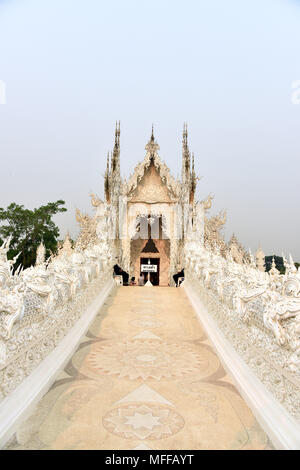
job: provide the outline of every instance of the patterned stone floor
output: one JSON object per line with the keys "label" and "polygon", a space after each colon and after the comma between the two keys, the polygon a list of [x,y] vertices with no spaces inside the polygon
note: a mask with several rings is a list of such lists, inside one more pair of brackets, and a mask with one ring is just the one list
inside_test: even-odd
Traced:
{"label": "patterned stone floor", "polygon": [[9,449],[168,449],[272,449],[271,444],[223,368],[195,315],[183,289],[167,288],[123,287],[115,291],[108,299],[68,365],[49,391],[40,402],[32,415],[23,425],[10,445]]}

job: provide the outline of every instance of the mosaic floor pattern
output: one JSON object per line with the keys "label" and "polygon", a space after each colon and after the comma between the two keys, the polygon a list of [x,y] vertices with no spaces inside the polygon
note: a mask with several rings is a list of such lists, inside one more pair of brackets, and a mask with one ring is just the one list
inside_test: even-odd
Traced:
{"label": "mosaic floor pattern", "polygon": [[156,449],[272,449],[271,444],[224,369],[205,334],[183,289],[161,288],[121,287],[109,297],[69,363],[48,392],[38,404],[33,415],[22,425],[8,449]]}

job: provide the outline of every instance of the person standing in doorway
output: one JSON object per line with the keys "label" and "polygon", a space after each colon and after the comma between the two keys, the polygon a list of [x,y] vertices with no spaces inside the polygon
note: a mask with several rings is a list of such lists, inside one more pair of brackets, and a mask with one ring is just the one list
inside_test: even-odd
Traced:
{"label": "person standing in doorway", "polygon": [[143,274],[141,272],[140,275],[138,279],[138,286],[144,286],[145,283]]}

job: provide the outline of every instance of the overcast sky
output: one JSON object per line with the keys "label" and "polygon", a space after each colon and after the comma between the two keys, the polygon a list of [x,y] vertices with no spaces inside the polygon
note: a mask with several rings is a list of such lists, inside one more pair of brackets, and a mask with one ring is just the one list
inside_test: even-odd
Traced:
{"label": "overcast sky", "polygon": [[254,250],[261,245],[266,254],[293,253],[295,260],[300,260],[300,228],[299,213],[300,191],[300,104],[292,104],[292,83],[300,78],[300,0],[280,0],[109,0],[0,0],[0,78],[6,85],[6,104],[0,105],[0,148],[1,164],[0,207],[5,207],[13,201],[31,208],[60,198],[66,201],[68,212],[56,217],[63,236],[69,228],[73,237],[78,233],[74,214],[76,206],[84,212],[92,213],[89,196],[92,191],[102,196],[107,151],[113,148],[114,122],[121,119],[121,171],[126,177],[143,157],[153,121],[161,155],[176,177],[181,169],[181,144],[183,121],[188,123],[190,149],[195,152],[197,172],[202,178],[199,184],[199,198],[203,199],[210,192],[216,194],[212,214],[224,208],[228,209],[228,220],[225,233],[227,240],[233,231],[245,247]]}

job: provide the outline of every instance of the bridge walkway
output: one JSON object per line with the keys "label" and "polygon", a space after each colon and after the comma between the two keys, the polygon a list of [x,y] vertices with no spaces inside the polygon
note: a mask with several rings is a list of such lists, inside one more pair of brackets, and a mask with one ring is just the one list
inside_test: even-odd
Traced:
{"label": "bridge walkway", "polygon": [[121,287],[110,295],[69,363],[48,392],[39,403],[30,418],[22,425],[17,434],[17,439],[10,444],[9,449],[156,449],[272,449],[268,439],[222,366],[210,342],[206,336],[183,289],[167,288]]}

